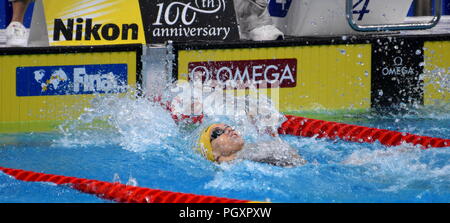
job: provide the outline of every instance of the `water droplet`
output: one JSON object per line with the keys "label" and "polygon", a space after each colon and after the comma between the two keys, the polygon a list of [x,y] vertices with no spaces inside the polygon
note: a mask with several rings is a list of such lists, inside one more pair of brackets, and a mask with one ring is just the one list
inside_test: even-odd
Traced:
{"label": "water droplet", "polygon": [[415,55],[419,55],[423,52],[422,51],[418,49],[418,51],[417,49],[415,53],[417,54]]}
{"label": "water droplet", "polygon": [[127,183],[126,184],[126,185],[131,186],[138,186],[138,182],[136,178],[130,177]]}
{"label": "water droplet", "polygon": [[362,58],[362,54],[358,54],[357,56],[358,58]]}
{"label": "water droplet", "polygon": [[367,76],[369,76],[369,72],[368,71],[364,71],[364,75]]}
{"label": "water droplet", "polygon": [[340,52],[343,56],[344,55],[346,54],[346,50],[345,49],[341,49]]}
{"label": "water droplet", "polygon": [[347,40],[348,37],[344,35],[340,38],[342,38],[342,40]]}
{"label": "water droplet", "polygon": [[379,96],[383,96],[383,90],[379,89],[381,90],[378,90],[378,92]]}
{"label": "water droplet", "polygon": [[114,173],[113,180],[113,182],[117,183],[121,183],[120,177],[118,173]]}

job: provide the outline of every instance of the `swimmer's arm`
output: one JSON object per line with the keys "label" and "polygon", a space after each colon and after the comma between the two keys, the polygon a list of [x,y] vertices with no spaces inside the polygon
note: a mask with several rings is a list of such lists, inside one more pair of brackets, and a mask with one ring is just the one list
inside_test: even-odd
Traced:
{"label": "swimmer's arm", "polygon": [[294,166],[303,165],[304,165],[308,162],[302,157],[301,157],[295,149],[291,147],[293,149],[290,151],[291,153],[293,163],[297,164]]}
{"label": "swimmer's arm", "polygon": [[[256,156],[250,159],[257,162],[269,163],[273,165],[286,167],[290,167],[303,165],[308,162],[298,154],[297,150],[284,141],[279,138],[277,138],[272,141],[265,142],[261,143],[248,145],[247,148],[253,150],[266,146],[274,148],[279,148],[285,150],[285,155],[283,156],[278,155],[274,154],[270,154],[270,156],[260,157]],[[257,153],[257,150],[252,152]]]}
{"label": "swimmer's arm", "polygon": [[302,157],[300,155],[297,150],[288,143],[284,141],[279,138],[276,139],[278,140],[274,140],[276,143],[281,144],[285,148],[287,148],[287,151],[286,151],[289,158],[287,161],[287,162],[292,164],[292,166],[304,165],[308,162]]}

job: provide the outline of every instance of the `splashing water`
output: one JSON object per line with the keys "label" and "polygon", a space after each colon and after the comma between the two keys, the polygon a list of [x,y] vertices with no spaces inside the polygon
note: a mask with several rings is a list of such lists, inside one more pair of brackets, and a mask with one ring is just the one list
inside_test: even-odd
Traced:
{"label": "splashing water", "polygon": [[[182,192],[252,200],[280,202],[448,202],[450,198],[450,150],[446,148],[424,150],[409,145],[387,148],[380,144],[354,143],[321,139],[286,136],[281,137],[284,141],[292,146],[309,162],[305,165],[289,168],[285,168],[244,160],[231,163],[217,164],[207,161],[191,149],[197,138],[197,128],[187,128],[176,124],[169,113],[159,105],[130,94],[125,96],[113,95],[99,96],[92,101],[92,106],[75,121],[68,121],[62,125],[58,133],[44,134],[3,135],[0,139],[4,146],[0,153],[0,165],[15,168],[108,181],[120,181],[121,177],[131,185]],[[377,114],[349,115],[345,117],[347,123],[357,124],[446,138],[450,137],[450,118],[446,109],[413,108],[406,114]],[[0,193],[0,201],[35,201],[56,202],[61,201],[78,202],[105,202],[97,198],[90,198],[53,185],[37,184],[32,190],[42,195],[27,198],[26,193],[15,193],[15,199],[5,193]],[[6,176],[0,175],[0,185],[3,191],[27,190],[27,183],[2,179]],[[249,141],[257,141],[260,137],[245,120],[235,123]],[[214,121],[233,121],[224,117],[217,117]]]}
{"label": "splashing water", "polygon": [[[169,113],[159,105],[150,102],[144,98],[140,98],[129,95],[123,96],[110,95],[106,96],[100,96],[94,99],[91,103],[92,107],[88,109],[75,121],[68,121],[59,128],[65,136],[62,141],[58,142],[68,146],[72,145],[77,146],[89,145],[93,142],[99,145],[113,142],[118,144],[128,150],[136,152],[142,152],[148,149],[148,145],[159,145],[164,144],[176,138],[179,133],[176,125]],[[92,131],[93,129],[104,130],[109,128],[115,129],[107,135],[105,132]],[[104,124],[99,127],[97,126],[99,122]],[[88,130],[83,130],[83,128],[88,128]]]}

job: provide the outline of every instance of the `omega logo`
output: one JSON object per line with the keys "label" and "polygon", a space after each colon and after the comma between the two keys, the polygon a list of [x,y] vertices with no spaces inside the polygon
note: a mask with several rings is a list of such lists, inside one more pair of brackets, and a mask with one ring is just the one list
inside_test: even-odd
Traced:
{"label": "omega logo", "polygon": [[417,73],[418,72],[414,70],[413,67],[403,65],[403,61],[404,61],[402,57],[398,56],[393,59],[393,67],[384,67],[382,70],[383,77],[384,76],[388,76],[407,75],[413,75]]}

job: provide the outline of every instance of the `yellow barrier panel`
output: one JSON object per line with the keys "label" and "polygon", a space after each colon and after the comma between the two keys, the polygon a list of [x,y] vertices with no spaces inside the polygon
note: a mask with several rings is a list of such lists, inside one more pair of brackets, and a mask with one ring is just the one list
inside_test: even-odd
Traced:
{"label": "yellow barrier panel", "polygon": [[433,105],[437,103],[442,103],[446,104],[450,103],[450,93],[448,83],[449,85],[450,71],[450,41],[434,41],[432,42],[425,42],[424,47],[424,62],[425,60],[424,69],[424,105]]}
{"label": "yellow barrier panel", "polygon": [[[323,109],[338,110],[342,109],[359,110],[369,109],[371,105],[371,44],[348,44],[344,45],[327,45],[305,46],[272,47],[262,48],[182,50],[178,54],[178,79],[186,80],[194,65],[214,66],[210,64],[227,64],[228,68],[232,69],[237,66],[243,67],[247,64],[256,64],[260,60],[280,62],[291,60],[297,60],[296,69],[293,73],[296,83],[279,89],[279,109],[284,112],[304,110]],[[250,77],[252,71],[250,68]]]}
{"label": "yellow barrier panel", "polygon": [[[83,51],[93,51],[89,52],[77,53],[76,49],[67,50],[61,49],[59,53],[53,48],[54,53],[45,53],[39,54],[39,50],[33,49],[23,49],[23,54],[4,54],[0,56],[0,132],[41,131],[45,131],[53,128],[62,121],[78,117],[89,104],[94,92],[101,93],[112,93],[114,87],[108,86],[113,83],[118,90],[121,80],[125,85],[136,86],[136,77],[140,56],[137,51],[115,51],[111,49],[106,52],[96,52],[90,49]],[[108,82],[116,77],[116,83]],[[113,92],[123,94],[125,90]],[[117,72],[121,71],[119,76],[114,76]],[[61,74],[60,71],[66,72]],[[64,85],[65,89],[61,90]]]}

